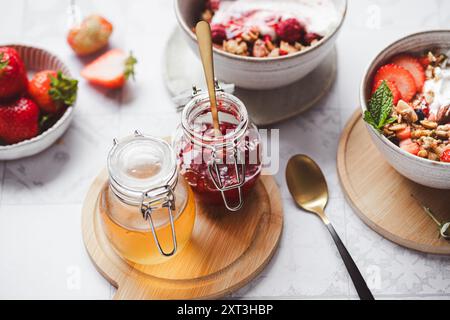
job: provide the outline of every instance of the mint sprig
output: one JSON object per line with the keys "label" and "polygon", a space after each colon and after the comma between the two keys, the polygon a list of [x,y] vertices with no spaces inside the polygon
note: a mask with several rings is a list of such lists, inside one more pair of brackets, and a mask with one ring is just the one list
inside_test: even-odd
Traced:
{"label": "mint sprig", "polygon": [[368,107],[364,114],[364,120],[378,131],[380,131],[385,125],[395,122],[396,118],[390,116],[392,111],[393,103],[393,96],[392,92],[386,82],[387,81],[383,81],[381,85],[377,89],[369,100]]}

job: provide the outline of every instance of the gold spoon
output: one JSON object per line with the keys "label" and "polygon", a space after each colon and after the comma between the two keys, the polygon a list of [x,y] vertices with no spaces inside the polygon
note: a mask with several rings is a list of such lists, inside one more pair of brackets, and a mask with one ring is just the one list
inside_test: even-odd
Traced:
{"label": "gold spoon", "polygon": [[358,268],[347,250],[330,222],[324,212],[326,206],[328,201],[328,190],[325,178],[319,166],[310,158],[304,155],[296,155],[289,160],[286,170],[286,179],[289,190],[292,196],[299,207],[307,211],[314,213],[320,217],[330,232],[342,258],[347,269],[354,284],[360,299],[365,300],[374,300],[373,296]]}
{"label": "gold spoon", "polygon": [[212,41],[210,24],[204,21],[199,21],[196,26],[196,34],[202,63],[209,95],[212,118],[213,118],[213,124],[214,130],[216,134],[220,133],[219,128],[219,119],[218,115],[216,98],[214,69]]}

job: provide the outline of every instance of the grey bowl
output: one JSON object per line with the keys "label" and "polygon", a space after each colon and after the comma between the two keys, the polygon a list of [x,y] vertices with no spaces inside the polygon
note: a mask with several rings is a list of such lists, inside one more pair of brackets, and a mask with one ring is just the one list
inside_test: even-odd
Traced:
{"label": "grey bowl", "polygon": [[[391,166],[408,179],[425,186],[441,189],[450,189],[450,163],[437,162],[415,156],[405,151],[398,147],[377,131],[372,127],[366,124],[368,130],[372,140],[378,149]],[[441,49],[447,51],[450,47],[450,30],[433,30],[412,34],[398,40],[388,46],[379,53],[370,63],[363,77],[360,89],[360,102],[363,114],[367,107],[367,102],[370,97],[372,80],[378,68],[387,62],[390,58],[402,52],[421,53],[428,49]]]}
{"label": "grey bowl", "polygon": [[[318,44],[306,50],[290,55],[270,58],[242,57],[214,48],[214,60],[217,77],[226,82],[231,83],[243,88],[250,89],[271,89],[288,85],[303,78],[318,66],[327,56],[333,48],[338,34],[346,15],[347,5],[347,0],[333,0],[340,14],[340,20],[338,25],[335,30]],[[192,30],[198,20],[200,14],[205,0],[174,0],[175,12],[180,26],[187,41],[196,54],[198,54],[197,43],[195,35]]]}

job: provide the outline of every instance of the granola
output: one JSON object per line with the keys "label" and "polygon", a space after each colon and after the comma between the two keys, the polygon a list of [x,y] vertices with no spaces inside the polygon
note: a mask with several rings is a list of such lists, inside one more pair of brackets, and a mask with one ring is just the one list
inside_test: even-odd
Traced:
{"label": "granola", "polygon": [[338,14],[333,2],[329,0],[245,0],[227,1],[223,3],[218,0],[206,0],[204,9],[199,18],[211,24],[213,42],[216,47],[232,54],[262,58],[283,56],[299,52],[317,44],[321,41],[335,29],[338,23]]}
{"label": "granola", "polygon": [[435,161],[450,162],[450,66],[448,57],[444,53],[430,52],[420,56],[408,54],[401,54],[395,57],[387,64],[379,68],[374,78],[373,97],[384,83],[389,91],[392,104],[389,123],[384,124],[380,131],[385,136],[405,151],[422,158]]}

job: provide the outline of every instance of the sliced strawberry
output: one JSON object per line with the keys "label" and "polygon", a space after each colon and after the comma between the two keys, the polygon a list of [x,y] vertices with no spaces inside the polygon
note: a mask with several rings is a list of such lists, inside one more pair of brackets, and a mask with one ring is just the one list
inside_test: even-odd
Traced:
{"label": "sliced strawberry", "polygon": [[91,83],[112,89],[118,88],[122,87],[130,76],[134,77],[134,66],[137,61],[131,54],[127,57],[126,53],[119,49],[112,49],[99,57],[88,65],[81,71],[81,75]]}
{"label": "sliced strawberry", "polygon": [[418,60],[420,64],[421,64],[424,69],[425,69],[429,66],[431,62],[429,58],[428,59],[428,55],[427,55],[420,57]]}
{"label": "sliced strawberry", "polygon": [[397,56],[392,59],[392,63],[404,68],[405,69],[410,72],[413,77],[415,81],[417,90],[420,91],[422,90],[426,78],[424,69],[422,65],[418,59],[410,55],[406,54],[402,54]]}
{"label": "sliced strawberry", "polygon": [[[397,87],[394,83],[390,81],[386,81],[387,86],[388,86],[392,93],[393,97],[393,104],[396,105],[400,99],[401,97],[401,95]],[[373,94],[385,80],[381,80],[375,84],[373,88],[372,93]]]}
{"label": "sliced strawberry", "polygon": [[446,149],[448,150],[445,150],[442,154],[440,158],[441,161],[444,162],[450,163],[450,149]]}
{"label": "sliced strawberry", "polygon": [[419,153],[420,149],[419,145],[411,140],[412,139],[407,139],[400,142],[400,148],[405,151],[414,155],[416,155]]}
{"label": "sliced strawberry", "polygon": [[374,79],[374,83],[378,83],[383,80],[389,81],[395,84],[399,91],[401,96],[401,99],[407,102],[411,101],[411,100],[417,92],[417,88],[413,77],[410,72],[405,69],[404,68],[394,64],[388,64],[381,67],[377,72]]}
{"label": "sliced strawberry", "polygon": [[413,139],[408,138],[410,139],[401,140],[399,144],[399,145],[401,148],[408,145],[413,143],[412,140]]}
{"label": "sliced strawberry", "polygon": [[404,129],[396,132],[396,134],[397,138],[401,141],[406,140],[411,138],[411,129],[409,126]]}

